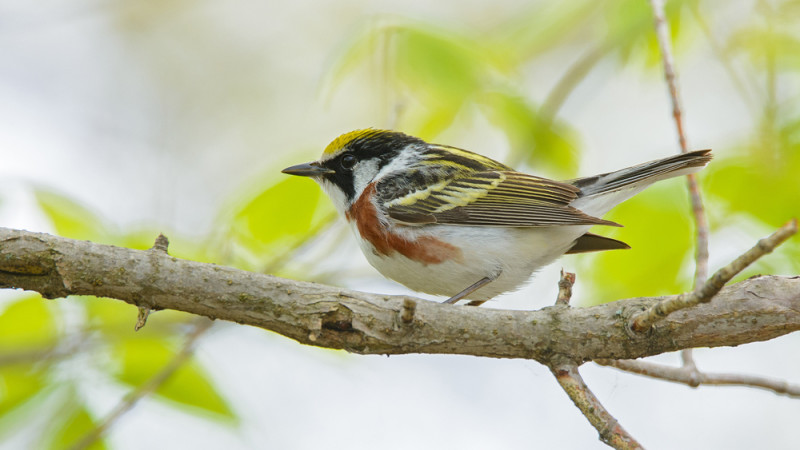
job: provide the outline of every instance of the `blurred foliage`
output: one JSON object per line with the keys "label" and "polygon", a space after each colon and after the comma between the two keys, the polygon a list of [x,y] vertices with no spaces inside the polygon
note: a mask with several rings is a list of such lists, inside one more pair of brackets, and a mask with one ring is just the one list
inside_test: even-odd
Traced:
{"label": "blurred foliage", "polygon": [[587,282],[592,286],[593,301],[602,302],[631,297],[667,295],[691,290],[692,275],[688,270],[693,264],[687,250],[692,249],[694,237],[688,199],[681,179],[656,184],[612,210],[605,218],[623,224],[624,228],[609,230],[600,230],[603,235],[622,240],[631,246],[631,250],[602,252],[584,255],[577,261],[581,284]]}
{"label": "blurred foliage", "polygon": [[[45,438],[46,444],[41,447],[55,450],[58,449],[70,448],[73,444],[79,441],[85,435],[97,427],[95,420],[78,396],[76,392],[73,391],[69,393],[70,399],[65,402],[66,406],[57,419],[53,423],[51,432]],[[102,441],[95,441],[86,448],[92,450],[96,450],[108,448],[106,444]]]}
{"label": "blurred foliage", "polygon": [[[476,117],[482,117],[506,137],[509,153],[504,162],[562,178],[577,176],[582,140],[578,129],[559,115],[559,110],[589,73],[601,64],[637,69],[661,77],[660,58],[648,2],[639,0],[577,1],[563,3],[535,2],[502,22],[485,27],[453,26],[393,16],[373,17],[351,35],[324,77],[329,96],[349,80],[370,77],[370,97],[381,104],[394,127],[433,141],[449,130],[467,130]],[[63,369],[64,363],[86,351],[94,355],[84,370],[98,373],[110,384],[129,391],[151,379],[176,355],[191,316],[166,310],[154,313],[143,330],[134,334],[136,307],[107,299],[75,297],[66,302],[45,302],[37,296],[21,296],[0,310],[0,439],[33,414],[57,415],[42,435],[41,447],[62,448],[79,439],[103,417],[89,406],[81,377]],[[729,75],[752,110],[755,126],[725,143],[701,177],[713,230],[731,226],[731,218],[745,218],[764,235],[797,213],[800,198],[800,60],[800,1],[756,1],[751,18],[726,31],[716,49]],[[275,87],[269,83],[267,64],[244,72],[234,63],[220,65],[221,74],[197,69],[223,54],[239,62],[250,59],[256,46],[206,10],[190,20],[185,16],[194,3],[176,0],[160,5],[134,5],[111,12],[121,40],[136,50],[138,70],[146,71],[160,89],[154,96],[187,98],[173,114],[203,116],[201,122],[258,141],[263,139],[262,117]],[[254,182],[246,182],[219,213],[215,231],[204,240],[171,234],[170,254],[183,258],[227,264],[249,270],[277,272],[334,218],[333,209],[318,187],[307,180],[276,176],[279,167],[271,167]],[[693,264],[693,230],[684,186],[677,180],[652,188],[615,209],[607,218],[625,224],[626,228],[600,232],[630,243],[633,250],[573,257],[581,270],[580,280],[598,301],[685,291],[691,287]],[[159,230],[146,228],[118,230],[74,198],[36,186],[36,202],[58,235],[139,249],[150,248]],[[220,394],[205,367],[192,358],[155,392],[154,398],[218,422],[236,425],[235,410]],[[677,0],[667,2],[667,14],[678,59],[695,44],[712,38],[704,21],[717,6],[713,1]],[[534,98],[522,75],[535,70],[554,52],[574,56],[544,98]],[[748,271],[800,273],[800,247],[797,237]],[[42,412],[43,399],[61,395],[62,410]],[[178,27],[167,27],[156,18],[180,18]],[[191,84],[183,81],[198,73],[202,76]],[[230,83],[217,83],[211,76],[222,77]],[[180,151],[193,158],[189,145]]]}
{"label": "blurred foliage", "polygon": [[[110,352],[118,368],[113,374],[118,380],[134,387],[144,384],[157,375],[175,356],[175,352],[162,336],[150,336],[144,335],[119,341]],[[205,372],[196,362],[191,361],[182,365],[167,381],[156,388],[155,394],[178,404],[195,408],[230,418],[234,418],[230,408],[217,392]]]}
{"label": "blurred foliage", "polygon": [[[222,214],[218,221],[220,233],[216,239],[218,252],[225,254],[229,264],[248,270],[275,272],[281,269],[280,265],[285,259],[286,254],[304,243],[333,220],[335,213],[333,207],[316,184],[307,179],[296,177],[286,177],[263,188],[250,186],[243,196],[245,201],[235,203]],[[265,176],[264,179],[275,180],[270,176]]]}
{"label": "blurred foliage", "polygon": [[565,176],[574,174],[578,161],[577,134],[565,123],[541,111],[527,99],[517,79],[522,62],[515,57],[522,51],[512,43],[487,36],[473,37],[429,23],[424,24],[395,18],[381,18],[372,21],[353,39],[353,43],[338,59],[326,81],[332,90],[356,70],[377,62],[383,71],[382,89],[388,89],[403,108],[396,127],[429,140],[455,125],[459,116],[473,107],[485,115],[508,139],[514,159],[550,169]]}
{"label": "blurred foliage", "polygon": [[[77,378],[66,381],[59,374],[59,360],[77,355],[68,342],[77,337],[93,342],[90,352],[94,353],[95,369],[132,390],[154,377],[173,359],[191,315],[174,311],[153,312],[145,328],[134,334],[133,327],[137,314],[137,307],[117,301],[86,296],[74,296],[69,304],[44,302],[39,295],[28,295],[8,304],[0,316],[0,423],[4,414],[30,402],[48,386],[69,386],[70,397],[61,420],[54,420],[43,435],[42,447],[64,448],[95,427],[98,419],[84,403]],[[320,201],[322,193],[306,180],[287,178],[254,192],[249,191],[250,200],[232,202],[220,216],[220,232],[202,245],[170,245],[170,253],[181,258],[224,262],[253,270],[263,269],[279,262],[331,221],[332,206]],[[117,231],[82,204],[58,193],[37,187],[35,193],[40,209],[50,221],[57,235],[138,249],[150,248],[158,232],[150,230]],[[154,398],[165,400],[187,412],[201,413],[202,417],[231,424],[237,424],[235,413],[220,394],[204,368],[191,358],[154,391]],[[65,308],[80,307],[84,319],[80,325],[64,323]],[[14,428],[0,426],[0,436]],[[96,448],[104,448],[103,441],[96,443]],[[22,420],[10,416],[8,420]],[[287,216],[285,211],[296,211]]]}

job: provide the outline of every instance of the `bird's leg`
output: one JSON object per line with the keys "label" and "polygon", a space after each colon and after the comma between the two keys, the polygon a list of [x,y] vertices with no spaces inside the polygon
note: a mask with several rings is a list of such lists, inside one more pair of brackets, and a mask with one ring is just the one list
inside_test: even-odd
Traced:
{"label": "bird's leg", "polygon": [[[442,303],[453,304],[457,302],[468,295],[474,292],[478,289],[495,280],[499,276],[501,272],[500,271],[492,276],[488,276],[481,279],[474,283],[457,294],[446,300]],[[486,301],[479,301],[475,300],[477,301],[472,301],[467,305],[472,306],[479,306]]]}

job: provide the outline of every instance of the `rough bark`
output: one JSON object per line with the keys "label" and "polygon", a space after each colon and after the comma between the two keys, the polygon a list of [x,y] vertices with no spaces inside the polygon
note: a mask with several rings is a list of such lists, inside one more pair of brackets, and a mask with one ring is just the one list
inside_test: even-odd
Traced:
{"label": "rough bark", "polygon": [[107,297],[154,309],[173,309],[268,329],[306,344],[367,354],[444,353],[490,357],[534,359],[550,366],[564,362],[577,364],[594,359],[631,359],[685,348],[731,346],[770,339],[800,329],[800,277],[759,276],[724,288],[713,301],[671,314],[643,335],[630,331],[629,318],[663,297],[626,299],[587,308],[554,306],[535,311],[516,311],[449,305],[408,297],[370,294],[341,288],[286,279],[172,257],[159,247],[141,251],[23,231],[0,228],[0,287],[34,290],[51,299],[75,294]]}

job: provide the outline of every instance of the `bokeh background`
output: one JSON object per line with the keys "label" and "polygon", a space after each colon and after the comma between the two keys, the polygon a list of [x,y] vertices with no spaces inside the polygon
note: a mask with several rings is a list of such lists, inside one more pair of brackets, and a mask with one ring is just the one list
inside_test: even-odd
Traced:
{"label": "bokeh background", "polygon": [[[609,171],[675,153],[679,149],[647,0],[573,1],[258,1],[173,0],[134,2],[115,0],[42,1],[0,0],[0,225],[135,248],[149,248],[159,231],[169,236],[174,256],[376,292],[409,293],[371,269],[325,197],[311,181],[279,174],[285,166],[315,159],[327,143],[341,133],[364,127],[394,128],[437,142],[477,151],[538,175],[563,179]],[[366,357],[304,346],[267,331],[218,322],[200,337],[195,352],[171,378],[120,418],[92,448],[529,448],[605,448],[544,367],[533,362],[425,355]],[[717,269],[800,211],[800,1],[672,0],[667,5],[690,148],[713,148],[717,159],[700,175],[711,230],[711,270]],[[117,301],[82,297],[50,301],[19,291],[0,292],[0,448],[67,448],[93,429],[129,394],[163,369],[181,349],[194,318],[177,312],[154,312],[144,330],[133,332],[137,309]],[[619,421],[648,448],[797,448],[800,401],[746,388],[692,388],[648,380],[588,364],[582,370],[588,383]],[[540,273],[522,290],[495,299],[484,307],[534,309],[553,303],[559,267],[578,272],[574,302],[585,305],[628,297],[673,294],[690,289],[693,271],[692,225],[684,181],[676,179],[653,187],[608,215],[626,228],[600,231],[633,245],[630,251],[566,257]],[[695,352],[701,370],[755,373],[800,381],[796,334],[769,342]],[[796,237],[742,274],[800,274],[800,243]],[[652,359],[677,365],[677,354]]]}

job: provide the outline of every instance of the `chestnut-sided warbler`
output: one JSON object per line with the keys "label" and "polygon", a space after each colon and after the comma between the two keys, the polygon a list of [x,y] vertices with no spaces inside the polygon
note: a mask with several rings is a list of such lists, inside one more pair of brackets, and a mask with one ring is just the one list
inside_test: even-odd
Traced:
{"label": "chestnut-sided warbler", "polygon": [[329,144],[318,161],[285,168],[283,173],[310,177],[318,182],[350,225],[367,260],[383,275],[417,291],[449,297],[448,304],[469,298],[475,306],[497,295],[517,288],[537,270],[564,254],[630,248],[626,243],[587,232],[594,225],[621,226],[599,217],[656,181],[698,171],[711,160],[710,150],[701,150],[669,157],[604,174],[560,182],[518,172],[502,163],[459,148],[428,143],[418,138],[394,131],[367,129],[343,134]]}

